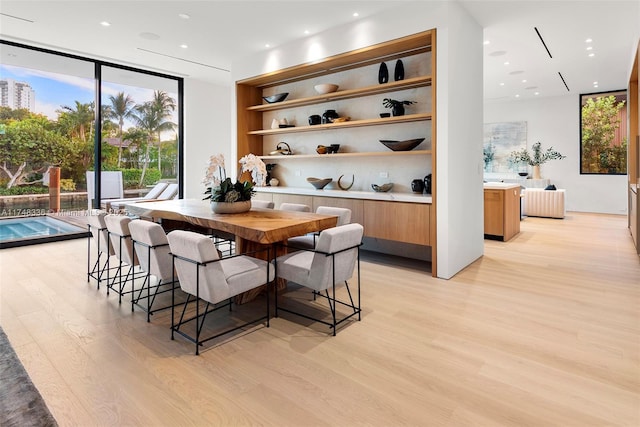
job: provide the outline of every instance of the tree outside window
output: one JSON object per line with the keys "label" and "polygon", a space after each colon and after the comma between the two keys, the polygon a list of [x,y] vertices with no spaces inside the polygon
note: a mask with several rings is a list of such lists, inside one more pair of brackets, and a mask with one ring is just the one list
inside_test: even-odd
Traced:
{"label": "tree outside window", "polygon": [[627,124],[626,91],[581,94],[581,174],[627,174]]}

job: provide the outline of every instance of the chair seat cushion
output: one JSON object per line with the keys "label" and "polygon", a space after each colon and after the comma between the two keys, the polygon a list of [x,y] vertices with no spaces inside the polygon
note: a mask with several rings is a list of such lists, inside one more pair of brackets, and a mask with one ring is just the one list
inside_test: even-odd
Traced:
{"label": "chair seat cushion", "polygon": [[314,257],[314,252],[306,251],[301,251],[285,255],[278,258],[278,275],[281,277],[285,277],[289,280],[316,290],[320,290],[317,286],[313,286],[309,282],[309,274]]}
{"label": "chair seat cushion", "polygon": [[[254,288],[265,283],[266,276],[264,271],[267,267],[267,262],[259,259],[247,256],[239,256],[220,261],[220,265],[224,272],[229,288],[229,293],[228,297],[231,297]],[[274,279],[274,267],[270,265],[268,282]]]}

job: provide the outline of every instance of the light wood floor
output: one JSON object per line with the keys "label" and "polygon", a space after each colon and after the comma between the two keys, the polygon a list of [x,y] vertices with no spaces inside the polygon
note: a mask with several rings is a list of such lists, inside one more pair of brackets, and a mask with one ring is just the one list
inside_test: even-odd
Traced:
{"label": "light wood floor", "polygon": [[199,425],[350,426],[526,425],[531,426],[640,426],[640,262],[632,247],[624,216],[569,214],[565,220],[526,218],[520,234],[510,242],[486,241],[485,256],[447,282],[378,256],[362,262],[364,320],[346,325],[335,338],[325,335],[326,328],[289,316],[272,320],[270,328],[259,326],[224,342],[206,346],[200,356],[193,356],[193,346],[182,339],[169,340],[167,316],[157,315],[149,325],[139,309],[132,314],[128,305],[118,306],[116,298],[86,283],[84,239],[0,251],[1,324],[60,426],[121,425],[156,426]]}

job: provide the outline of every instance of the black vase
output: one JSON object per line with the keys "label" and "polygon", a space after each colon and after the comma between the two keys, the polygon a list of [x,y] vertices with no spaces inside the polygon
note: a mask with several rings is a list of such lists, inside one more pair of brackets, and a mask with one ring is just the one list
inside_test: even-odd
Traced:
{"label": "black vase", "polygon": [[418,193],[422,193],[424,189],[424,184],[423,180],[419,179],[414,179],[411,183],[411,188],[413,192]]}
{"label": "black vase", "polygon": [[322,115],[322,123],[324,124],[329,123],[333,123],[333,120],[339,117],[339,114],[334,110],[326,110]]}
{"label": "black vase", "polygon": [[396,63],[394,73],[394,79],[395,81],[399,81],[404,79],[404,68],[402,60],[398,60]]}
{"label": "black vase", "polygon": [[432,176],[431,174],[427,174],[429,175],[425,176],[424,181],[425,193],[427,194],[431,194],[432,192]]}
{"label": "black vase", "polygon": [[392,115],[395,116],[403,116],[405,113],[405,109],[403,104],[394,104],[392,108]]}
{"label": "black vase", "polygon": [[388,69],[385,63],[383,61],[380,66],[378,76],[378,80],[380,84],[383,84],[388,82],[389,78],[389,74]]}

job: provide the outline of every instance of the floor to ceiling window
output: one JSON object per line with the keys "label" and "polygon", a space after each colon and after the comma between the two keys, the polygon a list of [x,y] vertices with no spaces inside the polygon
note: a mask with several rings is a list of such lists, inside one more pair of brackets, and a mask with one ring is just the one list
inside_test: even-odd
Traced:
{"label": "floor to ceiling window", "polygon": [[[122,177],[121,191],[125,198],[143,195],[158,182],[179,183],[180,174],[182,82],[180,78],[30,47],[0,40],[2,46],[0,66],[0,217],[40,215],[50,211],[49,173],[56,170],[60,178],[60,210],[81,210],[100,206],[99,195],[105,192],[93,192],[96,188],[107,189],[102,185],[103,174],[92,173],[97,170],[119,173]],[[96,195],[95,201],[87,195],[92,192]]]}

